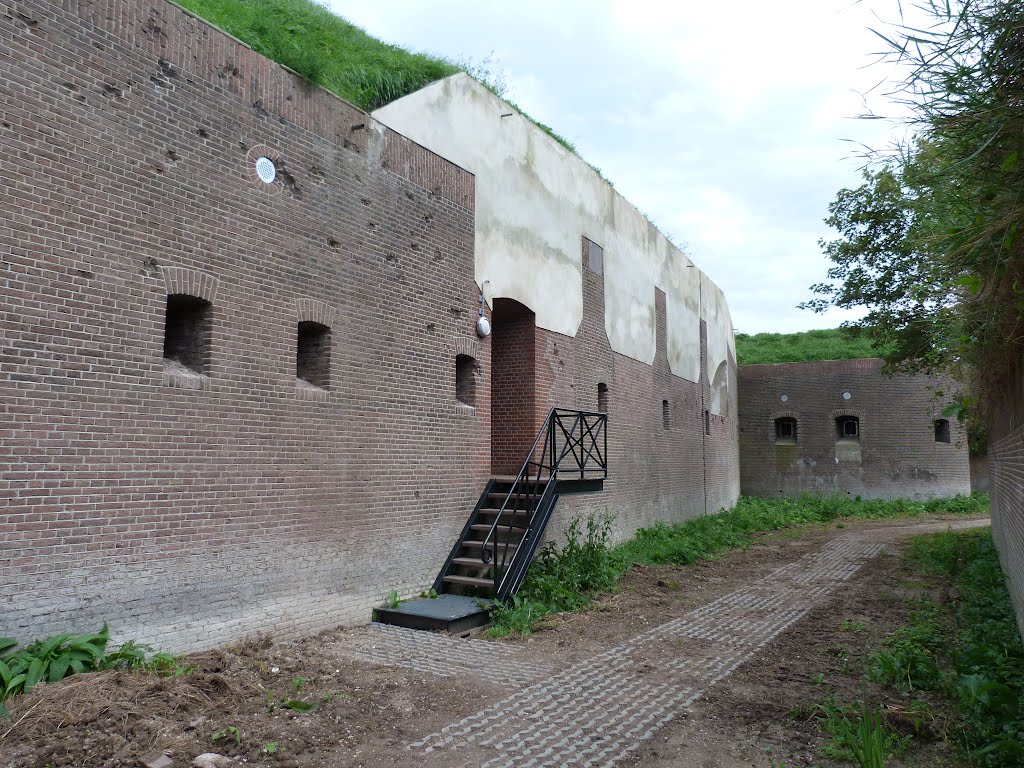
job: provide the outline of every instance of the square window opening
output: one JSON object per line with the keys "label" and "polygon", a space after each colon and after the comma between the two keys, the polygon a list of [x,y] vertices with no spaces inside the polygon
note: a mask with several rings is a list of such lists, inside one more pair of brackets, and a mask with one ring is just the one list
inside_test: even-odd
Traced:
{"label": "square window opening", "polygon": [[209,371],[212,341],[212,304],[201,298],[183,294],[167,295],[163,345],[163,355],[165,362],[182,366],[192,373],[207,375]]}
{"label": "square window opening", "polygon": [[471,356],[461,354],[456,356],[455,385],[456,399],[460,404],[472,407],[476,406],[478,384],[479,365],[476,359]]}
{"label": "square window opening", "polygon": [[948,419],[939,419],[934,421],[934,438],[936,442],[949,443],[951,442],[950,435],[950,425]]}
{"label": "square window opening", "polygon": [[782,417],[775,420],[775,441],[781,443],[797,443],[797,422],[795,418],[789,417]]}
{"label": "square window opening", "polygon": [[859,418],[855,416],[841,416],[836,419],[837,440],[860,440]]}
{"label": "square window opening", "polygon": [[296,375],[298,380],[325,390],[330,388],[330,375],[331,332],[329,327],[312,321],[299,321],[297,328],[296,365]]}

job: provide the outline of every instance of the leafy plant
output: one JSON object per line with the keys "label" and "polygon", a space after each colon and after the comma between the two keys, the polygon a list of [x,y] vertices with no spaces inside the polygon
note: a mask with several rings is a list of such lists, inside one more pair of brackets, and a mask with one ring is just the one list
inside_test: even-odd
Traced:
{"label": "leafy plant", "polygon": [[263,751],[268,754],[273,755],[278,751],[278,746],[276,742],[269,742],[264,745]]}
{"label": "leafy plant", "polygon": [[863,702],[848,706],[838,705],[832,696],[815,706],[814,715],[822,731],[833,738],[823,749],[823,754],[832,759],[854,762],[862,768],[884,768],[886,757],[904,755],[908,746],[908,739],[887,727],[877,707],[870,707]]}
{"label": "leafy plant", "polygon": [[20,650],[13,650],[17,643],[11,638],[3,638],[0,642],[6,653],[0,657],[0,716],[10,716],[3,702],[11,696],[29,691],[40,682],[54,682],[74,673],[89,671],[99,668],[109,636],[108,628],[105,623],[99,633],[79,635],[62,634],[29,644]]}
{"label": "leafy plant", "polygon": [[393,609],[399,607],[402,601],[399,597],[397,590],[391,590],[388,594],[386,603],[387,607]]}
{"label": "leafy plant", "polygon": [[501,636],[512,633],[528,634],[539,620],[548,614],[568,610],[577,610],[589,604],[595,594],[613,588],[622,571],[621,563],[609,547],[611,522],[608,518],[588,519],[585,524],[578,518],[572,520],[565,532],[565,544],[560,547],[552,542],[543,548],[529,570],[521,589],[509,604],[494,603],[491,608],[492,636]]}
{"label": "leafy plant", "polygon": [[[941,690],[955,702],[965,724],[956,730],[958,740],[980,766],[1020,766],[1024,760],[1024,649],[990,531],[941,533],[912,539],[908,558],[922,573],[939,576],[952,581],[961,597],[950,607],[956,631],[943,636],[935,657],[949,659],[942,673]],[[900,636],[905,640],[917,637],[913,622],[909,632]],[[936,649],[928,637],[920,644]],[[932,672],[926,668],[926,678]],[[901,678],[902,671],[893,677]]]}
{"label": "leafy plant", "polygon": [[105,653],[109,638],[109,628],[105,623],[99,632],[79,635],[58,634],[17,649],[17,642],[12,638],[0,638],[0,717],[9,717],[9,712],[3,702],[16,694],[27,692],[42,682],[55,682],[72,674],[107,669],[143,669],[176,676],[186,673],[190,668],[180,666],[176,656],[163,653],[153,653],[150,646],[128,641],[111,653]]}
{"label": "leafy plant", "polygon": [[925,599],[919,603],[920,608],[912,613],[910,625],[899,629],[887,637],[882,648],[872,653],[869,659],[869,677],[875,682],[891,685],[901,690],[932,690],[942,688],[945,682],[945,677],[940,667],[938,656],[946,643],[939,617],[939,609],[932,601]]}
{"label": "leafy plant", "polygon": [[241,742],[241,735],[239,729],[234,726],[227,726],[214,732],[211,735],[212,741],[217,742],[226,739],[233,739],[237,747]]}
{"label": "leafy plant", "polygon": [[846,716],[836,720],[835,740],[851,752],[854,760],[860,768],[884,768],[887,748],[896,737],[886,731],[877,709],[869,710],[866,704],[862,704],[856,724]]}
{"label": "leafy plant", "polygon": [[281,704],[282,707],[301,713],[306,713],[311,711],[316,708],[316,704],[298,699],[282,699]]}
{"label": "leafy plant", "polygon": [[841,630],[845,632],[862,633],[866,631],[866,625],[864,622],[847,619],[843,619],[840,626]]}

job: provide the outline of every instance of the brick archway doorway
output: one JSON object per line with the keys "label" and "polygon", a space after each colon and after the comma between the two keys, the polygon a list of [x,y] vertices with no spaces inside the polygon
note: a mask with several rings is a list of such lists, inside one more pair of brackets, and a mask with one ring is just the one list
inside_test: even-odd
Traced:
{"label": "brick archway doorway", "polygon": [[535,413],[536,400],[535,389],[535,349],[536,329],[534,312],[524,305],[512,299],[498,298],[493,301],[491,352],[491,453],[492,473],[496,475],[515,475],[519,470],[536,436]]}

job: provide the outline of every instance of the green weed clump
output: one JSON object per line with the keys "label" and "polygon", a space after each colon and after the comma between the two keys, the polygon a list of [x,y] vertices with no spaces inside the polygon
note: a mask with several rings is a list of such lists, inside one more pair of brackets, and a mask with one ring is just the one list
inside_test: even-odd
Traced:
{"label": "green weed clump", "polygon": [[73,674],[110,669],[142,669],[175,676],[186,673],[187,668],[179,666],[177,657],[164,653],[154,653],[150,646],[130,641],[108,654],[106,648],[109,638],[109,627],[105,623],[99,632],[79,635],[61,634],[37,641],[18,649],[14,638],[0,638],[0,717],[9,717],[9,712],[3,702],[15,695],[27,692],[42,682],[55,682]]}
{"label": "green weed clump", "polygon": [[621,575],[621,563],[609,546],[610,520],[590,518],[584,524],[578,519],[573,519],[565,533],[565,544],[561,547],[552,542],[545,546],[531,566],[521,588],[509,604],[495,603],[491,610],[492,626],[490,636],[499,637],[511,634],[528,635],[540,619],[553,613],[570,610],[577,610],[588,605],[596,594],[611,590]]}
{"label": "green weed clump", "polygon": [[817,706],[817,717],[823,731],[833,738],[823,751],[826,757],[838,760],[853,762],[861,768],[884,768],[886,756],[901,756],[907,751],[908,739],[887,727],[877,707],[871,708],[863,702],[858,706],[841,707],[831,699]]}
{"label": "green weed clump", "polygon": [[917,610],[912,611],[909,625],[901,628],[887,637],[882,648],[872,653],[869,659],[868,676],[874,682],[891,686],[904,691],[941,689],[946,684],[946,678],[940,665],[940,658],[947,643],[939,607],[929,599],[922,599]]}
{"label": "green weed clump", "polygon": [[766,499],[742,496],[736,506],[731,510],[669,526],[661,525],[637,531],[635,538],[619,547],[618,554],[630,566],[634,564],[656,565],[661,564],[687,565],[712,556],[727,549],[746,546],[755,533],[815,523],[829,523],[851,519],[913,518],[926,513],[981,514],[988,510],[988,497],[983,495],[925,502],[902,500],[887,501],[808,496],[792,499]]}
{"label": "green weed clump", "polygon": [[913,517],[926,513],[978,514],[988,510],[988,497],[980,495],[967,498],[921,502],[902,500],[888,501],[809,496],[793,499],[765,499],[742,497],[734,509],[672,525],[659,525],[637,531],[633,539],[613,549],[609,547],[610,524],[608,520],[573,521],[568,529],[563,549],[553,545],[544,548],[531,567],[519,592],[509,604],[496,604],[492,609],[492,636],[498,637],[510,634],[528,635],[540,620],[551,613],[580,609],[588,605],[596,594],[611,590],[624,572],[636,565],[688,565],[730,549],[746,546],[756,533],[816,523],[826,523],[857,518],[875,519]]}
{"label": "green weed clump", "polygon": [[951,577],[960,595],[954,610],[956,636],[947,651],[953,660],[946,687],[947,692],[957,703],[966,725],[961,734],[963,745],[981,766],[1018,766],[1024,763],[1024,652],[1012,605],[989,530],[966,532],[948,532],[915,539],[910,550],[910,559],[926,572]]}

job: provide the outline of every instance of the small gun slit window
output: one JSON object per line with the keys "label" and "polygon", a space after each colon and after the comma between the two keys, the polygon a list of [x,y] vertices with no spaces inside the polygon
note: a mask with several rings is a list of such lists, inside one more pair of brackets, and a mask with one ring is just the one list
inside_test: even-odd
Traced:
{"label": "small gun slit window", "polygon": [[775,440],[779,443],[797,443],[797,422],[795,418],[791,417],[781,417],[775,420]]}
{"label": "small gun slit window", "polygon": [[850,416],[841,416],[836,419],[836,432],[838,440],[860,440],[859,418],[855,416]]}

